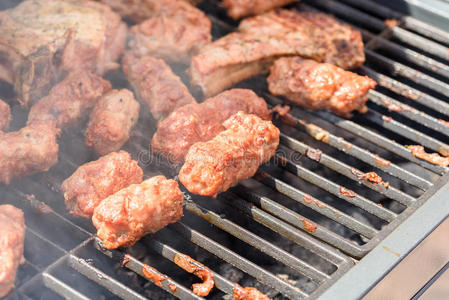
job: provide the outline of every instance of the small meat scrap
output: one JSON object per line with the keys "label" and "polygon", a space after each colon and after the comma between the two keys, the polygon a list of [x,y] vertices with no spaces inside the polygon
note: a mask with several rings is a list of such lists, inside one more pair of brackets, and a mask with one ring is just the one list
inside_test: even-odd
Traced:
{"label": "small meat scrap", "polygon": [[431,153],[433,154],[426,153],[423,146],[417,145],[410,145],[406,147],[412,152],[412,155],[416,157],[427,161],[433,164],[438,165],[444,167],[448,167],[449,165],[449,157],[443,157],[436,153]]}
{"label": "small meat scrap", "polygon": [[311,60],[303,59],[299,57],[285,57],[277,60],[270,70],[270,74],[267,80],[270,92],[274,95],[286,97],[289,101],[307,108],[316,110],[323,109],[327,109],[341,116],[347,117],[351,117],[353,111],[366,112],[367,95],[370,89],[375,88],[377,82],[366,76],[361,76],[327,63],[321,63]]}
{"label": "small meat scrap", "polygon": [[0,298],[5,296],[13,289],[17,270],[23,258],[25,231],[26,227],[25,226],[24,214],[21,210],[11,205],[0,205]]}
{"label": "small meat scrap", "polygon": [[158,129],[152,139],[151,149],[156,153],[162,155],[172,162],[177,163],[182,163],[190,147],[197,142],[204,142],[209,140],[225,129],[223,122],[230,117],[239,111],[243,111],[249,114],[254,114],[265,120],[271,120],[271,115],[264,100],[248,89],[232,89],[222,93],[199,104],[195,103],[183,106],[175,111],[167,118],[158,124]]}
{"label": "small meat scrap", "polygon": [[0,135],[0,183],[9,184],[12,179],[47,171],[57,163],[59,147],[57,141],[61,130],[56,128],[52,122],[36,121],[15,132],[10,132]]}
{"label": "small meat scrap", "polygon": [[298,1],[296,0],[272,0],[268,1],[264,0],[223,0],[223,3],[226,9],[229,16],[234,19],[239,19],[243,17],[249,16],[256,15],[269,11],[275,8],[283,6]]}
{"label": "small meat scrap", "polygon": [[174,263],[186,271],[195,275],[200,278],[203,282],[192,285],[193,293],[200,297],[204,297],[208,295],[214,286],[215,284],[212,271],[208,268],[199,262],[184,254],[179,253],[174,256]]}
{"label": "small meat scrap", "polygon": [[364,174],[364,178],[363,179],[373,184],[379,184],[383,182],[383,181],[382,177],[381,177],[374,172],[369,172]]}
{"label": "small meat scrap", "polygon": [[108,249],[114,249],[120,247],[128,247],[134,245],[140,238],[149,233],[154,233],[171,223],[178,221],[183,215],[183,206],[184,200],[183,195],[176,181],[167,179],[163,176],[156,176],[142,182],[141,184],[134,184],[117,192],[103,200],[95,209],[92,219],[94,225],[97,229],[97,235],[102,241],[104,246]]}
{"label": "small meat scrap", "polygon": [[148,265],[144,264],[144,265],[142,268],[142,272],[144,276],[152,281],[153,281],[154,284],[159,287],[162,288],[162,282],[169,279],[170,278],[166,275],[162,274],[154,268]]}
{"label": "small meat scrap", "polygon": [[0,131],[4,131],[8,130],[10,122],[11,122],[12,118],[10,106],[2,100],[0,98]]}
{"label": "small meat scrap", "polygon": [[163,1],[159,11],[155,15],[132,27],[129,32],[128,41],[128,47],[133,54],[139,57],[149,55],[161,58],[167,61],[188,64],[191,56],[196,54],[200,48],[207,44],[211,41],[211,22],[207,16],[199,9],[184,1]]}
{"label": "small meat scrap", "polygon": [[92,108],[103,94],[111,89],[111,84],[107,81],[89,71],[80,71],[71,73],[62,81],[56,85],[50,90],[49,95],[39,100],[36,104],[31,107],[28,118],[28,124],[35,121],[52,121],[56,123],[56,127],[62,129],[73,125],[79,122],[84,116],[88,110]]}
{"label": "small meat scrap", "polygon": [[206,142],[198,142],[191,146],[186,156],[185,162],[179,173],[179,178],[182,184],[191,192],[199,195],[216,197],[218,194],[225,191],[239,182],[254,176],[260,165],[266,162],[274,155],[279,143],[279,129],[272,124],[271,121],[265,121],[255,115],[238,112],[223,123],[226,130],[220,133],[212,139]]}
{"label": "small meat scrap", "polygon": [[385,25],[389,28],[392,28],[398,26],[398,20],[394,19],[387,19],[384,21]]}
{"label": "small meat scrap", "polygon": [[63,192],[67,209],[74,215],[85,218],[89,218],[92,216],[94,209],[102,200],[124,188],[130,185],[142,182],[143,176],[143,171],[138,165],[136,161],[132,160],[130,154],[124,151],[113,152],[94,161],[85,164],[81,166],[67,179],[62,183],[61,188]]}
{"label": "small meat scrap", "polygon": [[143,102],[147,103],[153,116],[157,120],[162,120],[179,107],[196,102],[185,85],[183,83],[178,76],[176,76],[168,65],[161,59],[149,56],[138,58],[130,53],[126,53],[122,61],[123,70],[126,75],[138,98]]}
{"label": "small meat scrap", "polygon": [[247,287],[243,288],[243,287],[236,283],[234,285],[233,294],[233,298],[236,300],[269,300],[270,298],[255,288],[251,287]]}
{"label": "small meat scrap", "polygon": [[353,191],[346,188],[342,186],[340,186],[340,194],[350,198],[354,198],[356,195]]}
{"label": "small meat scrap", "polygon": [[113,90],[106,94],[98,101],[92,110],[85,134],[85,142],[88,147],[92,147],[99,155],[105,155],[111,152],[118,151],[128,140],[132,129],[138,121],[140,105],[134,98],[133,93],[126,89],[120,90]]}

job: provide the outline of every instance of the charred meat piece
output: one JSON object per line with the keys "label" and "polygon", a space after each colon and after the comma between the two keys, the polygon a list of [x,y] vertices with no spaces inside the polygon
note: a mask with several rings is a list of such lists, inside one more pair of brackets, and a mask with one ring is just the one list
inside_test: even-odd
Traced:
{"label": "charred meat piece", "polygon": [[148,19],[137,25],[131,27],[129,34],[128,43],[131,52],[138,56],[151,55],[172,62],[178,62],[188,64],[191,56],[197,53],[199,49],[211,41],[211,22],[202,11],[188,3],[183,1],[166,1],[157,15]]}
{"label": "charred meat piece", "polygon": [[274,95],[284,96],[292,102],[310,109],[327,109],[338,115],[346,117],[351,117],[351,112],[355,110],[362,112],[366,112],[366,103],[369,90],[375,88],[377,82],[366,76],[361,76],[327,63],[318,63],[312,60],[304,60],[298,57],[285,57],[277,60],[272,67],[270,71],[270,75],[267,80],[270,92]]}
{"label": "charred meat piece", "polygon": [[17,270],[19,265],[23,261],[23,256],[25,232],[26,226],[25,228],[24,213],[19,209],[10,205],[0,205],[0,297],[6,296],[13,288]]}
{"label": "charred meat piece", "polygon": [[32,123],[18,131],[6,133],[0,136],[0,183],[9,184],[12,179],[24,176],[46,171],[58,162],[58,154],[59,148],[57,142],[57,137],[59,136],[60,130],[56,128],[52,122],[46,122],[38,121]]}
{"label": "charred meat piece", "polygon": [[89,162],[81,166],[67,179],[62,183],[61,190],[63,191],[67,209],[74,215],[81,217],[88,218],[92,216],[95,207],[104,199],[118,191],[130,185],[142,182],[143,176],[143,171],[127,152],[121,151],[117,153],[114,152],[102,157],[96,161]]}
{"label": "charred meat piece", "polygon": [[206,97],[213,95],[243,80],[255,75],[266,72],[275,60],[281,56],[299,56],[313,59],[318,61],[331,63],[346,69],[360,66],[364,61],[363,43],[360,32],[347,25],[341,24],[331,17],[325,14],[284,10],[277,10],[262,15],[246,19],[241,22],[239,28],[240,32],[231,33],[202,48],[197,56],[192,57],[189,72],[192,85],[198,86]]}
{"label": "charred meat piece", "polygon": [[120,90],[112,90],[101,98],[94,107],[91,113],[85,134],[85,141],[86,145],[93,148],[99,155],[105,155],[111,152],[119,150],[128,140],[132,129],[138,121],[140,105],[134,98],[132,92],[126,89]]}
{"label": "charred meat piece", "polygon": [[11,112],[9,105],[0,99],[0,132],[8,130],[9,126],[10,123],[12,119]]}
{"label": "charred meat piece", "polygon": [[90,70],[100,75],[119,67],[116,61],[122,53],[126,43],[127,27],[118,14],[114,13],[108,6],[97,2],[89,1],[63,0],[25,0],[14,8],[0,12],[0,78],[14,85],[14,89],[22,104],[26,106],[46,95],[51,86],[62,78],[66,72],[77,70]]}
{"label": "charred meat piece", "polygon": [[260,14],[268,11],[272,9],[286,5],[298,1],[296,0],[269,0],[271,1],[263,0],[223,0],[223,3],[226,9],[229,16],[234,19],[239,19],[243,17]]}
{"label": "charred meat piece", "polygon": [[56,85],[50,90],[49,95],[43,98],[31,107],[28,118],[28,124],[35,121],[55,121],[58,128],[65,128],[75,124],[80,121],[87,111],[94,106],[97,101],[103,94],[111,89],[110,83],[98,76],[88,71],[72,72],[62,81]]}
{"label": "charred meat piece", "polygon": [[152,150],[156,153],[162,155],[174,163],[182,163],[191,145],[197,142],[208,141],[225,129],[222,123],[231,116],[239,111],[258,115],[261,119],[270,120],[271,116],[264,100],[256,95],[253,91],[245,89],[233,89],[224,92],[199,104],[190,104],[182,107],[172,113],[169,117],[158,124],[158,128],[152,140]]}
{"label": "charred meat piece", "polygon": [[178,108],[186,104],[195,103],[195,100],[190,93],[179,77],[174,74],[171,69],[163,60],[149,56],[145,56],[141,58],[137,58],[128,52],[123,59],[123,70],[137,95],[140,100],[147,103],[153,116],[157,120],[161,120]]}
{"label": "charred meat piece", "polygon": [[270,121],[265,121],[255,115],[247,114],[243,112],[238,112],[223,123],[226,130],[220,133],[212,139],[206,142],[198,142],[191,146],[186,156],[185,162],[179,173],[179,178],[182,184],[191,192],[199,195],[216,197],[217,194],[225,191],[239,182],[253,176],[256,172],[259,166],[267,161],[273,156],[278,145],[280,132]]}
{"label": "charred meat piece", "polygon": [[171,179],[167,179],[163,176],[156,176],[146,180],[140,184],[135,184],[121,190],[105,199],[96,207],[92,218],[94,226],[97,228],[97,235],[103,242],[104,248],[113,249],[120,247],[128,247],[134,245],[140,238],[149,233],[153,233],[161,229],[171,223],[178,221],[183,215],[183,195],[178,186],[177,182]]}

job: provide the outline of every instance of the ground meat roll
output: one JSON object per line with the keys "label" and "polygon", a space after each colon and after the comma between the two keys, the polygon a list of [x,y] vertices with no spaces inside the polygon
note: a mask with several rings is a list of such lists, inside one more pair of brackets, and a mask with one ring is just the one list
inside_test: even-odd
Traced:
{"label": "ground meat roll", "polygon": [[0,99],[0,131],[6,131],[9,127],[10,122],[12,118],[11,114],[11,110],[8,104],[4,102]]}

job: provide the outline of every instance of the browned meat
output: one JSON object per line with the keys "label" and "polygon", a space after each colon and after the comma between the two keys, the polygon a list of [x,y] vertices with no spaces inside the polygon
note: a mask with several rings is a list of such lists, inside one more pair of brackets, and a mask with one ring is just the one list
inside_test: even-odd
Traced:
{"label": "browned meat", "polygon": [[26,226],[25,228],[24,213],[19,209],[10,205],[0,205],[0,297],[6,296],[14,286],[15,277],[19,264],[23,261],[23,256],[25,232]]}
{"label": "browned meat", "polygon": [[91,1],[63,0],[25,0],[15,8],[0,12],[0,78],[12,84],[22,104],[26,106],[46,95],[51,86],[67,72],[75,70],[90,70],[101,75],[112,69],[120,67],[116,61],[124,50],[126,39],[127,27],[121,20],[120,16],[105,5]]}
{"label": "browned meat", "polygon": [[59,146],[58,148],[57,139],[60,131],[50,122],[43,122],[40,121],[32,123],[18,131],[6,133],[0,136],[0,183],[10,184],[11,179],[46,171],[51,167],[57,163]]}
{"label": "browned meat", "polygon": [[274,8],[280,7],[298,1],[296,0],[268,0],[270,1],[264,0],[223,0],[224,7],[226,7],[227,13],[231,18],[235,19],[239,19],[243,17],[260,14],[268,11]]}
{"label": "browned meat", "polygon": [[298,57],[285,57],[277,60],[270,70],[270,75],[267,80],[270,92],[274,95],[279,95],[285,97],[292,102],[310,109],[327,109],[341,116],[347,117],[351,117],[353,111],[366,112],[367,95],[370,89],[375,88],[377,82],[366,76],[361,76],[327,63],[318,63],[312,60],[304,60]]}
{"label": "browned meat", "polygon": [[129,48],[135,55],[140,56],[149,55],[161,58],[171,62],[179,62],[188,64],[191,56],[197,53],[199,49],[211,41],[211,22],[202,11],[188,3],[183,1],[172,1],[165,1],[157,15],[150,18],[137,25],[131,27],[129,34],[128,43]]}
{"label": "browned meat", "polygon": [[126,89],[119,90],[113,90],[105,95],[100,99],[92,110],[85,134],[85,141],[86,145],[93,148],[99,155],[105,155],[111,152],[119,150],[125,144],[129,138],[131,130],[138,121],[140,105],[134,98],[133,93]]}
{"label": "browned meat", "polygon": [[199,104],[190,104],[180,108],[174,112],[166,119],[159,123],[157,131],[153,137],[152,142],[152,150],[156,153],[163,155],[169,160],[175,163],[182,163],[191,145],[197,142],[208,141],[225,129],[222,123],[231,116],[239,111],[243,111],[247,113],[255,114],[267,121],[272,118],[264,100],[256,95],[253,91],[245,89],[233,89],[224,92]]}
{"label": "browned meat", "polygon": [[0,132],[2,131],[6,131],[9,127],[12,117],[11,114],[11,110],[8,104],[3,101],[0,98]]}
{"label": "browned meat", "polygon": [[98,76],[88,71],[86,72],[75,72],[70,74],[61,82],[56,85],[50,90],[49,95],[43,98],[31,107],[28,118],[28,124],[37,120],[44,121],[55,121],[58,128],[65,128],[78,122],[86,114],[87,110],[93,107],[97,101],[103,94],[111,89],[111,84]]}
{"label": "browned meat", "polygon": [[226,129],[210,140],[206,142],[198,142],[191,146],[186,156],[184,164],[179,173],[179,178],[182,184],[191,192],[199,195],[216,197],[216,195],[227,190],[230,187],[245,179],[252,177],[256,172],[259,166],[270,159],[274,155],[275,151],[278,146],[280,131],[269,121],[265,121],[261,119],[256,115],[246,114],[240,111],[224,122],[223,124]]}
{"label": "browned meat", "polygon": [[413,156],[427,161],[433,164],[438,165],[444,167],[448,167],[449,165],[449,157],[445,157],[441,156],[437,153],[430,153],[432,154],[425,152],[425,151],[424,147],[419,145],[410,145],[406,147],[411,151],[411,152]]}
{"label": "browned meat", "polygon": [[163,176],[156,176],[146,180],[140,184],[135,184],[123,189],[103,200],[95,209],[92,219],[94,225],[97,229],[97,235],[103,242],[104,248],[113,249],[120,247],[128,247],[134,245],[140,238],[149,233],[154,233],[169,224],[178,221],[183,215],[183,195],[178,186],[177,182],[171,179],[167,179]]}
{"label": "browned meat", "polygon": [[255,288],[251,287],[247,287],[243,288],[239,284],[235,283],[234,285],[233,294],[233,298],[236,300],[270,300],[270,298]]}
{"label": "browned meat", "polygon": [[275,60],[281,56],[299,56],[337,65],[345,69],[360,66],[364,61],[363,42],[360,33],[349,26],[340,23],[331,17],[324,14],[299,12],[287,10],[277,10],[262,15],[246,19],[241,22],[239,28],[241,32],[235,32],[227,35],[202,48],[197,56],[192,57],[189,73],[192,85],[198,86],[206,97],[213,95],[243,80],[255,75],[266,72]]}
{"label": "browned meat", "polygon": [[186,104],[195,103],[194,99],[187,88],[182,82],[179,77],[174,74],[171,69],[163,60],[149,56],[145,56],[141,58],[137,58],[131,54],[127,53],[123,60],[123,70],[137,95],[140,100],[145,102],[149,105],[151,113],[156,120],[161,120],[178,108]]}
{"label": "browned meat", "polygon": [[213,272],[208,268],[199,262],[193,259],[187,255],[179,253],[174,256],[173,262],[186,271],[195,275],[204,281],[201,283],[197,283],[192,285],[192,290],[195,295],[202,297],[207,297],[215,284],[215,281],[213,276]]}
{"label": "browned meat", "polygon": [[88,218],[92,216],[94,209],[104,199],[118,191],[130,185],[142,182],[143,176],[143,171],[127,152],[121,151],[119,152],[114,152],[102,157],[96,161],[89,162],[81,166],[67,179],[62,183],[61,188],[63,192],[67,209],[74,215],[81,217]]}

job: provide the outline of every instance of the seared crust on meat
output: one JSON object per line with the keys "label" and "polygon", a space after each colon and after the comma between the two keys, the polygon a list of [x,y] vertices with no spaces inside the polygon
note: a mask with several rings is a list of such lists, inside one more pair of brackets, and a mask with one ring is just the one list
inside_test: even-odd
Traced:
{"label": "seared crust on meat", "polygon": [[51,121],[55,122],[58,128],[65,128],[75,124],[80,121],[87,111],[93,107],[97,101],[103,94],[111,89],[111,84],[107,81],[89,71],[82,71],[69,74],[64,80],[56,85],[50,90],[49,95],[43,98],[31,107],[28,118],[28,124],[35,121]]}
{"label": "seared crust on meat", "polygon": [[292,102],[310,109],[327,109],[341,116],[350,117],[352,111],[366,112],[366,103],[369,90],[375,88],[377,82],[366,76],[361,76],[327,63],[318,63],[312,60],[304,60],[299,57],[285,57],[276,61],[270,71],[270,75],[267,80],[270,92],[274,95],[284,96]]}
{"label": "seared crust on meat", "polygon": [[81,166],[67,179],[62,183],[61,188],[64,194],[65,201],[67,208],[72,214],[80,217],[89,218],[92,216],[94,209],[102,200],[129,185],[142,182],[143,176],[143,171],[127,152],[121,151],[119,152],[114,152],[102,157],[96,161],[89,162]]}
{"label": "seared crust on meat", "polygon": [[171,223],[178,221],[183,215],[183,206],[184,200],[183,195],[176,181],[167,179],[163,176],[156,176],[146,180],[140,184],[135,184],[123,189],[103,200],[95,209],[92,219],[94,225],[97,229],[97,235],[103,242],[104,248],[113,249],[120,247],[128,247],[133,245],[142,237],[147,234],[156,232]]}
{"label": "seared crust on meat", "polygon": [[56,128],[52,122],[44,121],[35,121],[18,131],[6,133],[0,136],[0,183],[9,184],[12,179],[24,176],[46,171],[58,162],[58,154],[59,148],[57,142],[57,137],[59,136],[60,130]]}
{"label": "seared crust on meat", "polygon": [[130,53],[124,55],[123,64],[123,70],[139,99],[147,103],[153,116],[157,120],[161,120],[178,108],[186,104],[195,103],[194,99],[187,88],[180,79],[163,60],[149,56],[137,58]]}
{"label": "seared crust on meat", "polygon": [[10,106],[6,103],[0,99],[0,131],[4,131],[8,130],[10,122],[11,122],[12,118]]}
{"label": "seared crust on meat", "polygon": [[256,95],[253,91],[246,89],[234,89],[224,92],[199,104],[190,104],[182,107],[175,111],[167,118],[158,124],[158,129],[152,140],[152,149],[155,153],[163,155],[169,160],[175,163],[180,163],[184,161],[184,158],[191,145],[197,142],[209,140],[225,129],[222,123],[231,116],[239,111],[255,114],[266,120],[271,119],[271,115],[264,100]]}
{"label": "seared crust on meat", "polygon": [[23,258],[25,231],[26,227],[25,226],[24,214],[21,210],[11,205],[0,205],[0,297],[6,296],[11,290],[13,288],[17,270]]}
{"label": "seared crust on meat", "polygon": [[274,154],[279,142],[280,131],[269,121],[265,121],[254,115],[239,112],[223,123],[226,130],[220,133],[212,139],[206,142],[198,142],[191,146],[186,156],[185,162],[179,173],[179,178],[182,184],[192,193],[201,195],[214,197],[218,194],[225,191],[230,187],[245,179],[252,177],[256,172],[259,166],[269,160]]}
{"label": "seared crust on meat", "polygon": [[119,150],[128,140],[132,129],[138,122],[140,105],[134,98],[132,92],[126,89],[120,90],[113,90],[103,96],[96,104],[91,112],[89,121],[85,133],[85,142],[88,147],[92,147],[98,154],[105,155],[111,152]]}
{"label": "seared crust on meat", "polygon": [[280,7],[298,1],[296,0],[268,0],[270,1],[264,0],[223,0],[223,3],[226,9],[229,16],[234,19],[239,19],[243,17],[260,14],[268,11],[274,8]]}

